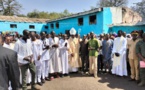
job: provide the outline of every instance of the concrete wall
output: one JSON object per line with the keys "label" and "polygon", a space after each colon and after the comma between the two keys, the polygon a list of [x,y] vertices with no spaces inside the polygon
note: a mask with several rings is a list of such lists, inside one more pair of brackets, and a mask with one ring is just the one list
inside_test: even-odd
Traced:
{"label": "concrete wall", "polygon": [[[1,21],[0,24],[0,31],[4,31],[2,32],[9,31],[15,31],[21,34],[23,33],[21,32],[25,29],[32,31],[35,31],[40,32],[44,30],[46,30],[48,29],[45,29],[45,25],[47,24],[43,23],[32,23],[18,22],[5,22]],[[17,26],[17,28],[10,28],[10,24],[16,24]],[[34,25],[35,27],[35,29],[31,29],[30,30],[29,25]]]}
{"label": "concrete wall", "polygon": [[121,23],[122,21],[122,8],[118,7],[117,8],[115,7],[106,7],[108,8],[103,8],[103,33],[108,33],[110,30],[109,25],[112,24]]}
{"label": "concrete wall", "polygon": [[111,28],[110,29],[109,33],[111,33],[116,32],[116,33],[120,30],[122,30],[127,33],[130,33],[134,30],[144,30],[145,32],[145,25],[140,25],[142,26],[115,26]]}
{"label": "concrete wall", "polygon": [[111,15],[112,19],[112,23],[114,24],[118,24],[122,23],[123,18],[122,7],[116,7],[118,8],[114,7],[110,7],[110,9],[112,16]]}

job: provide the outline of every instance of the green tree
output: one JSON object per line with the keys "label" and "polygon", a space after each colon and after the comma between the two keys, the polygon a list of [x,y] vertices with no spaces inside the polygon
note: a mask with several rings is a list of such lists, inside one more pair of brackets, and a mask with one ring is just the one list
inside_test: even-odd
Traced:
{"label": "green tree", "polygon": [[14,15],[18,15],[20,11],[20,10],[22,7],[20,3],[15,0],[0,0],[0,13],[3,15],[7,15],[11,16]]}
{"label": "green tree", "polygon": [[51,19],[51,20],[56,19],[67,16],[71,15],[72,13],[71,14],[68,10],[64,10],[64,11],[59,13],[57,12],[50,12],[50,13],[42,11],[35,10],[33,11],[28,13],[27,16],[30,18],[38,18]]}
{"label": "green tree", "polygon": [[30,18],[39,18],[39,11],[38,10],[34,10],[34,11],[28,13],[27,16]]}
{"label": "green tree", "polygon": [[128,0],[99,0],[99,2],[97,4],[98,7],[113,7],[126,6],[128,2]]}
{"label": "green tree", "polygon": [[49,17],[49,13],[47,12],[41,11],[43,12],[39,12],[39,18],[43,18],[48,19]]}
{"label": "green tree", "polygon": [[132,6],[132,9],[140,14],[145,21],[145,0],[140,1],[142,2],[135,3],[135,6]]}
{"label": "green tree", "polygon": [[19,14],[16,16],[21,17],[27,17],[27,16],[23,14]]}

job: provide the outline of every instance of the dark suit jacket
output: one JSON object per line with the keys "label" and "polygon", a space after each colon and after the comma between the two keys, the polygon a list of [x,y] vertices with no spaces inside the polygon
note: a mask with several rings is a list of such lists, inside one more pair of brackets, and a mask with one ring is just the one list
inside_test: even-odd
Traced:
{"label": "dark suit jacket", "polygon": [[17,59],[17,53],[9,49],[5,48],[0,45],[0,90],[8,90],[9,82],[10,80],[11,82],[12,90],[18,90],[19,84],[19,75],[20,75]]}
{"label": "dark suit jacket", "polygon": [[80,44],[80,49],[79,50],[81,55],[84,56],[88,56],[89,53],[88,48],[88,43],[86,43],[83,41],[81,41]]}

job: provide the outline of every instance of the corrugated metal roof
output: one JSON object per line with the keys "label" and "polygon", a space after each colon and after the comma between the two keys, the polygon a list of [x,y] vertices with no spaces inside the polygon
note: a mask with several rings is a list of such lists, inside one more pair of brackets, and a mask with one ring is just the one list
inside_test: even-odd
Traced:
{"label": "corrugated metal roof", "polygon": [[89,14],[101,11],[104,9],[102,8],[95,8],[88,11],[82,12],[81,12],[74,14],[73,14],[69,16],[64,17],[53,20],[51,20],[47,21],[47,23],[55,21],[62,20],[70,18],[74,18],[75,17]]}
{"label": "corrugated metal roof", "polygon": [[143,22],[139,22],[129,23],[121,23],[108,25],[109,27],[118,26],[138,26],[145,25],[145,21],[141,21]]}
{"label": "corrugated metal roof", "polygon": [[45,22],[49,20],[50,19],[45,19],[31,18],[24,17],[10,16],[0,16],[0,21],[4,21],[15,22],[28,22],[41,23],[47,23]]}

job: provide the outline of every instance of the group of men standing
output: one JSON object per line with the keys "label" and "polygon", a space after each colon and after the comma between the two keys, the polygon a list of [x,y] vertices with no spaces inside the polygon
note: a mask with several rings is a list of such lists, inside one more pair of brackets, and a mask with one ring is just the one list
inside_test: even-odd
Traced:
{"label": "group of men standing", "polygon": [[[111,70],[111,73],[122,77],[122,76],[126,76],[131,75],[131,79],[128,81],[137,81],[135,82],[139,85],[137,86],[144,86],[145,84],[145,65],[145,59],[144,61],[145,55],[144,49],[145,51],[145,33],[142,32],[142,30],[138,31],[133,31],[132,30],[131,35],[126,35],[123,31],[119,30],[118,33],[117,37],[111,40],[111,39],[112,38],[108,39],[108,35],[105,35],[105,37],[102,43],[102,51],[105,73],[106,71],[106,65],[108,68],[110,73]],[[127,62],[128,62],[130,67],[129,68],[131,72],[128,71],[127,66],[128,65]],[[111,68],[113,69],[110,69]],[[132,74],[129,74],[130,73]]]}
{"label": "group of men standing", "polygon": [[[47,35],[43,31],[40,35],[33,33],[29,33],[28,29],[23,31],[23,36],[17,40],[13,45],[12,43],[11,45],[9,36],[5,38],[5,42],[1,43],[4,47],[12,50],[17,52],[17,56],[15,55],[17,61],[8,64],[14,65],[15,66],[11,66],[10,70],[5,70],[12,73],[9,75],[13,74],[14,78],[10,76],[7,77],[10,78],[9,85],[14,90],[18,90],[14,88],[18,88],[19,84],[22,84],[22,88],[23,90],[27,90],[27,83],[31,82],[31,86],[32,90],[40,90],[40,89],[36,87],[35,83],[37,83],[42,86],[46,79],[47,80],[52,80],[55,78],[57,78],[70,75],[69,74],[69,72],[76,72],[81,71],[82,75],[87,74],[85,73],[89,72],[88,74],[97,78],[97,74],[100,70],[106,73],[108,71],[112,74],[119,76],[126,76],[128,75],[127,66],[127,62],[129,62],[131,70],[131,77],[130,81],[136,81],[141,86],[145,85],[145,67],[142,65],[145,65],[145,34],[141,34],[134,30],[131,34],[132,38],[130,37],[128,38],[122,30],[118,31],[118,35],[112,35],[108,34],[100,35],[100,39],[99,40],[93,32],[87,35],[83,35],[83,38],[76,37],[76,32],[74,28],[73,27],[70,31],[70,35],[72,35],[68,38],[65,34],[60,37],[56,36],[54,32],[52,30],[51,34]],[[2,37],[0,38],[1,42],[2,42]],[[127,61],[127,58],[129,58],[129,61]],[[17,83],[19,79],[20,83]],[[8,86],[4,86],[5,89]],[[20,79],[19,77],[15,78],[20,75]],[[15,71],[13,69],[17,68]]]}

